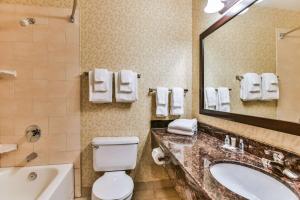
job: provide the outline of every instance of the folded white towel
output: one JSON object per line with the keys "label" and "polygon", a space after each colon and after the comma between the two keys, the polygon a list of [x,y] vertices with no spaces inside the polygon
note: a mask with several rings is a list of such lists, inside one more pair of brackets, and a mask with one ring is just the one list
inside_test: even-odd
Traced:
{"label": "folded white towel", "polygon": [[176,87],[171,89],[171,103],[170,114],[173,115],[183,115],[184,113],[184,90],[185,89]]}
{"label": "folded white towel", "polygon": [[129,84],[132,84],[132,91],[130,92],[124,92],[120,90],[120,79],[119,72],[115,72],[115,90],[116,102],[119,102],[130,103],[134,102],[138,100],[138,86],[137,73],[133,72],[133,78],[131,83]]}
{"label": "folded white towel", "polygon": [[167,132],[181,135],[192,136],[196,133],[195,132],[189,131],[178,130],[176,129],[169,128],[168,127]]}
{"label": "folded white towel", "polygon": [[197,131],[197,119],[177,119],[175,120],[170,123],[169,122],[168,128],[178,130],[190,132],[194,132]]}
{"label": "folded white towel", "polygon": [[265,101],[274,100],[280,99],[279,98],[279,94],[278,77],[273,73],[264,73],[261,75],[262,79],[262,97],[261,99]]}
{"label": "folded white towel", "polygon": [[156,115],[159,117],[164,117],[168,116],[168,98],[169,92],[168,88],[162,87],[157,87],[156,92]]}
{"label": "folded white towel", "polygon": [[109,73],[107,69],[105,69],[95,68],[93,74],[94,72],[94,91],[97,92],[106,92],[108,88],[108,79]]}
{"label": "folded white towel", "polygon": [[217,89],[218,103],[217,110],[219,111],[226,112],[230,112],[230,93],[228,88],[226,87],[220,87]]}
{"label": "folded white towel", "polygon": [[107,83],[107,90],[104,92],[98,92],[94,91],[94,71],[90,71],[89,74],[89,101],[95,103],[108,103],[112,102],[112,88],[113,74],[112,72],[108,72]]}
{"label": "folded white towel", "polygon": [[205,98],[204,97],[205,101],[205,109],[216,110],[217,104],[217,93],[215,89],[216,88],[210,87],[206,87],[205,90],[204,94]]}
{"label": "folded white towel", "polygon": [[130,70],[121,70],[120,73],[120,83],[123,84],[130,84],[132,82],[133,76],[133,72]]}
{"label": "folded white towel", "polygon": [[261,78],[258,74],[254,73],[248,73],[244,74],[240,84],[241,84],[240,97],[243,101],[248,101],[257,100],[261,99]]}
{"label": "folded white towel", "polygon": [[119,72],[119,76],[120,92],[123,92],[130,93],[134,90],[133,87],[134,87],[133,80],[137,78],[137,74],[130,70],[122,70]]}

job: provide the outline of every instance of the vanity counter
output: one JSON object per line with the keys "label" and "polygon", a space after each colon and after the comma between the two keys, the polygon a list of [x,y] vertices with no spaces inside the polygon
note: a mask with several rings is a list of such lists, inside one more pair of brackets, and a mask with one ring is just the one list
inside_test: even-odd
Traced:
{"label": "vanity counter", "polygon": [[[239,195],[230,191],[230,190],[221,185],[210,173],[209,166],[214,163],[223,161],[237,163],[243,163],[250,167],[271,175],[276,179],[282,182],[297,194],[300,195],[300,181],[292,181],[286,178],[282,178],[274,174],[269,170],[264,168],[261,161],[261,158],[248,152],[240,153],[235,152],[222,148],[223,141],[209,134],[199,131],[198,134],[192,137],[188,136],[183,136],[167,133],[166,128],[156,128],[152,130],[152,140],[155,144],[160,146],[172,162],[166,167],[167,171],[169,167],[173,168],[173,173],[168,171],[169,175],[174,176],[173,179],[182,183],[176,184],[176,188],[179,193],[184,193],[186,190],[185,185],[192,189],[196,194],[191,193],[187,194],[182,194],[188,199],[200,199],[227,200],[246,199]],[[177,176],[181,174],[181,179]]]}

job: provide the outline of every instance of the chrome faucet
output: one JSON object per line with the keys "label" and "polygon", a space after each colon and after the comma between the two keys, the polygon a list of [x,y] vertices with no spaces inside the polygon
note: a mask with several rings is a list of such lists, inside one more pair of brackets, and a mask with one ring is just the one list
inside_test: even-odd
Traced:
{"label": "chrome faucet", "polygon": [[266,150],[263,152],[267,155],[272,155],[273,159],[268,163],[268,167],[276,174],[280,176],[285,176],[292,180],[300,180],[300,173],[299,175],[300,169],[299,165],[300,163],[300,158],[294,157],[285,158],[285,156],[281,152],[270,150]]}
{"label": "chrome faucet", "polygon": [[29,162],[37,158],[38,156],[38,154],[34,152],[33,152],[26,157],[26,161]]}

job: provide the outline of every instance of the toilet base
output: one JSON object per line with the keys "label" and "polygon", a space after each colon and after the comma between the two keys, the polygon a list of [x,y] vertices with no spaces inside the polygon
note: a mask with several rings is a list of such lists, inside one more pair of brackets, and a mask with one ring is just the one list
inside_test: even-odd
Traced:
{"label": "toilet base", "polygon": [[[131,195],[124,199],[118,199],[121,200],[131,200],[132,198],[132,194],[129,194]],[[96,197],[92,194],[92,196],[91,200],[102,200]]]}

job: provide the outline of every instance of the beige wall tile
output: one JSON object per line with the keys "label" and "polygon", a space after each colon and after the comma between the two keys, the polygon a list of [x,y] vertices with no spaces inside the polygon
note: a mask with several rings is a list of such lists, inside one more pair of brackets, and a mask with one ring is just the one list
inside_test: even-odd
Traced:
{"label": "beige wall tile", "polygon": [[35,98],[33,101],[33,114],[37,115],[46,116],[62,116],[66,115],[67,111],[67,102],[65,98]]}
{"label": "beige wall tile", "polygon": [[15,97],[43,97],[47,96],[48,92],[47,90],[48,82],[49,81],[43,80],[17,80],[15,81],[14,82],[15,86],[15,90],[14,91]]}
{"label": "beige wall tile", "polygon": [[76,116],[60,117],[50,117],[49,120],[49,129],[50,133],[79,133],[80,131],[80,117],[75,115]]}

